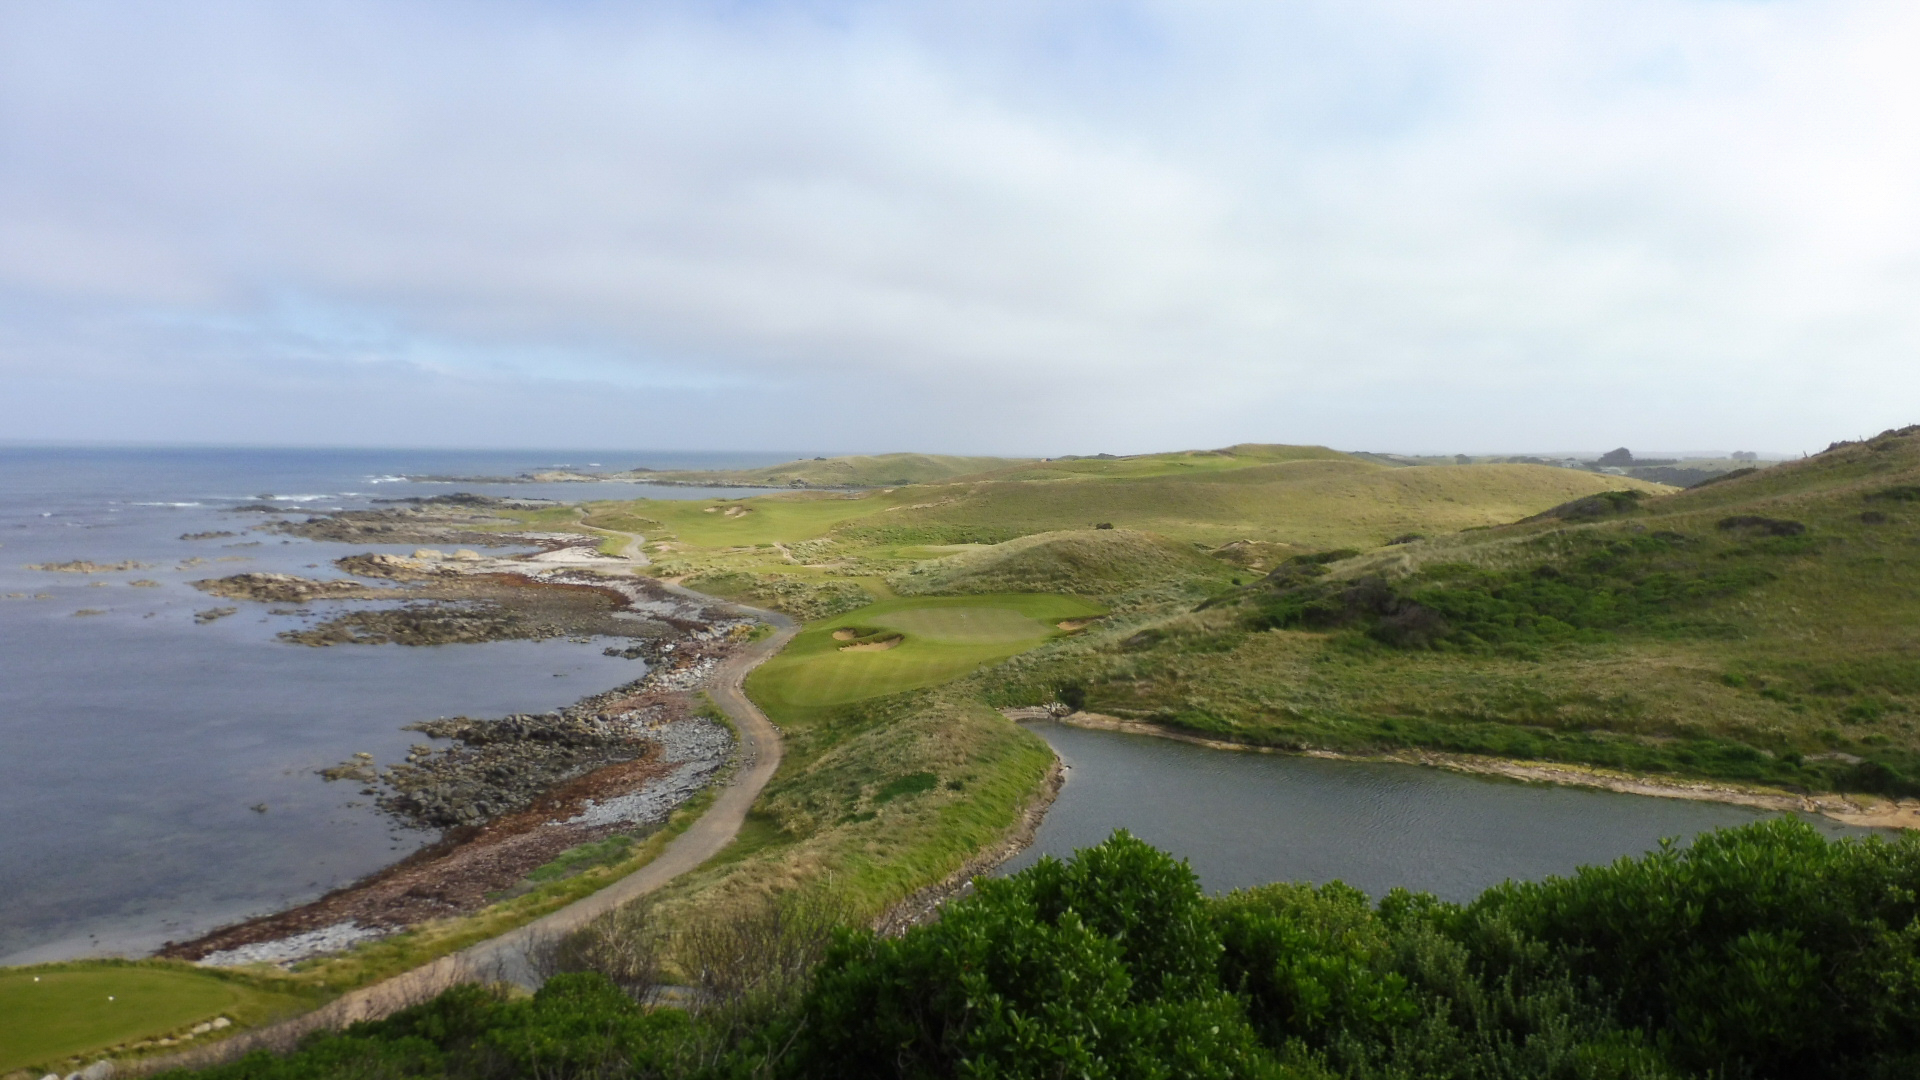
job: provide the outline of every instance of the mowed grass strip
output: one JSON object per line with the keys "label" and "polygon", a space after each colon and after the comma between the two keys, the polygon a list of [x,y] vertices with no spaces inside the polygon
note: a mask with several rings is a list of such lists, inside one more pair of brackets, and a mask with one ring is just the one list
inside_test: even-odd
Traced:
{"label": "mowed grass strip", "polygon": [[[808,627],[778,656],[757,668],[747,684],[753,698],[777,718],[786,710],[831,706],[936,685],[1037,645],[1060,633],[1058,621],[1102,614],[1104,609],[1078,598],[1043,594],[1003,594],[974,596],[900,599],[883,601]],[[904,635],[900,645],[883,651],[848,650],[832,635],[842,628],[894,631]]]}
{"label": "mowed grass strip", "polygon": [[48,965],[0,970],[0,1073],[30,1065],[52,1066],[70,1057],[173,1033],[223,1014],[242,1023],[281,1011],[291,1012],[303,1003],[300,997],[258,989],[241,979],[175,965],[110,963]]}

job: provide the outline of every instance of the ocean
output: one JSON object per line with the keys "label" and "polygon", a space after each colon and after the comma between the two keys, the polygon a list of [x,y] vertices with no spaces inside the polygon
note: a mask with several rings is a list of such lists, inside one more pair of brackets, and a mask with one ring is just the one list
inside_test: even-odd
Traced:
{"label": "ocean", "polygon": [[[527,498],[709,497],[712,490],[628,484],[465,484],[408,482],[407,475],[508,476],[539,469],[722,468],[767,464],[797,456],[630,452],[54,448],[0,447],[0,823],[0,963],[14,964],[97,955],[138,956],[229,922],[309,900],[384,866],[435,837],[394,827],[348,784],[324,782],[315,772],[362,751],[393,762],[422,737],[401,727],[435,717],[547,710],[640,676],[640,662],[602,656],[603,642],[503,642],[421,648],[395,645],[312,648],[279,641],[275,634],[300,622],[257,604],[218,600],[188,586],[192,580],[254,570],[334,577],[331,560],[358,550],[413,550],[313,542],[252,530],[263,516],[231,509],[264,500],[313,512],[370,506],[373,500],[465,492]],[[72,561],[136,565],[109,573],[79,574],[26,569],[29,564]],[[223,606],[239,607],[236,615],[200,623],[194,614]],[[188,540],[210,531],[236,535]]]}

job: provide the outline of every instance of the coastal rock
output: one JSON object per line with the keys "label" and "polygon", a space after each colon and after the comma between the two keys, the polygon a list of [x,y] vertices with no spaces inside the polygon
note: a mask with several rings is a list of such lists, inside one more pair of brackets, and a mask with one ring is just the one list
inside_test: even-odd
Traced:
{"label": "coastal rock", "polygon": [[456,544],[473,547],[497,547],[524,542],[517,534],[491,531],[502,526],[513,527],[522,523],[494,516],[490,511],[495,507],[523,509],[514,501],[495,501],[476,495],[470,503],[455,495],[399,506],[368,510],[344,510],[299,521],[283,521],[272,524],[273,530],[310,539],[352,543],[411,544]]}
{"label": "coastal rock", "polygon": [[361,583],[343,579],[324,581],[277,573],[247,573],[222,578],[196,580],[189,584],[203,592],[226,598],[267,602],[302,603],[315,599],[363,598],[375,591]]}
{"label": "coastal rock", "polygon": [[359,942],[382,936],[382,931],[352,922],[342,922],[312,931],[272,941],[262,942],[207,954],[198,961],[199,965],[213,967],[236,967],[262,963],[284,965],[313,956],[341,951]]}
{"label": "coastal rock", "polygon": [[[384,553],[374,553],[346,556],[335,560],[334,565],[344,571],[358,576],[400,581],[417,580],[434,576],[442,571],[425,561],[427,549],[416,550],[412,558]],[[436,551],[429,557],[439,559],[441,554]]]}
{"label": "coastal rock", "polygon": [[310,646],[350,644],[400,644],[414,646],[471,643],[507,640],[543,640],[571,634],[565,626],[539,619],[494,601],[421,601],[393,609],[347,612],[308,629],[284,631],[278,636],[283,640]]}
{"label": "coastal rock", "polygon": [[150,568],[148,564],[130,560],[109,564],[94,563],[88,560],[72,560],[64,562],[28,564],[25,568],[31,570],[51,572],[91,574],[133,571]]}
{"label": "coastal rock", "polygon": [[706,681],[747,622],[735,620],[689,633],[677,645],[656,644],[652,651],[662,659],[640,680],[555,712],[511,715],[498,719],[446,718],[409,725],[407,729],[452,743],[446,747],[415,744],[404,761],[379,771],[366,753],[322,772],[323,777],[379,785],[374,804],[411,827],[449,829],[477,825],[523,809],[556,785],[609,765],[640,759],[659,750],[665,762],[682,766],[627,802],[593,811],[597,816],[580,824],[656,821],[707,783],[730,755],[733,736],[725,727],[687,716],[684,693]]}
{"label": "coastal rock", "polygon": [[679,765],[671,774],[651,782],[637,792],[597,802],[592,801],[580,814],[568,819],[564,824],[589,827],[616,824],[652,824],[665,821],[675,808],[706,786],[730,757],[735,743],[733,733],[721,725],[699,717],[651,728],[645,736],[661,744],[664,761]]}
{"label": "coastal rock", "polygon": [[233,607],[220,607],[195,612],[194,619],[197,624],[206,624],[237,613],[238,609]]}

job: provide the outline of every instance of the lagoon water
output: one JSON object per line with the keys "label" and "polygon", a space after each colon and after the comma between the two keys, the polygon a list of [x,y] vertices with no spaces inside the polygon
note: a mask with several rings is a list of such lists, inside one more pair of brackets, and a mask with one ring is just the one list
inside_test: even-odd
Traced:
{"label": "lagoon water", "polygon": [[[364,750],[389,763],[422,737],[402,725],[445,715],[488,716],[555,708],[641,675],[640,663],[600,655],[605,643],[511,642],[436,647],[291,645],[274,636],[303,620],[268,614],[268,606],[217,600],[189,587],[189,580],[252,570],[335,576],[330,560],[369,547],[316,543],[250,530],[263,516],[230,509],[271,493],[274,504],[316,511],[455,491],[561,499],[738,496],[751,492],[620,484],[415,484],[399,475],[507,475],[554,466],[686,468],[740,467],[788,457],[614,453],[229,450],[127,450],[0,447],[0,882],[0,962],[17,963],[100,953],[138,954],[242,917],[299,902],[356,879],[432,838],[393,829],[347,784],[326,784],[314,772]],[[28,570],[25,564],[74,560],[144,563],[140,570],[86,575]],[[238,606],[239,614],[202,625],[192,615],[217,606]],[[190,542],[181,535],[206,530],[240,535]]]}
{"label": "lagoon water", "polygon": [[[1039,722],[1028,726],[1051,744],[1069,768],[1067,783],[1039,829],[1034,845],[1001,870],[1012,873],[1047,855],[1065,857],[1121,828],[1190,862],[1205,889],[1216,892],[1279,881],[1344,881],[1378,898],[1397,885],[1461,902],[1506,879],[1535,880],[1655,849],[1663,838],[1689,839],[1703,831],[1753,822],[1774,815],[1737,806],[1513,782],[1409,765],[1351,762],[1209,749],[1164,739]],[[1847,827],[1820,817],[1805,818],[1830,837],[1857,836],[1879,831]]]}

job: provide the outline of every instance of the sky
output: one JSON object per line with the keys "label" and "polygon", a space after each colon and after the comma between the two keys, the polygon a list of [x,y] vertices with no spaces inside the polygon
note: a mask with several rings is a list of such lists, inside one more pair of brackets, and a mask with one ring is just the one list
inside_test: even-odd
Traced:
{"label": "sky", "polygon": [[0,0],[0,439],[225,444],[1052,453],[1136,452],[1260,441],[1412,453],[1712,449],[1799,453],[1920,420],[1920,3],[1873,0],[966,0],[283,2]]}

